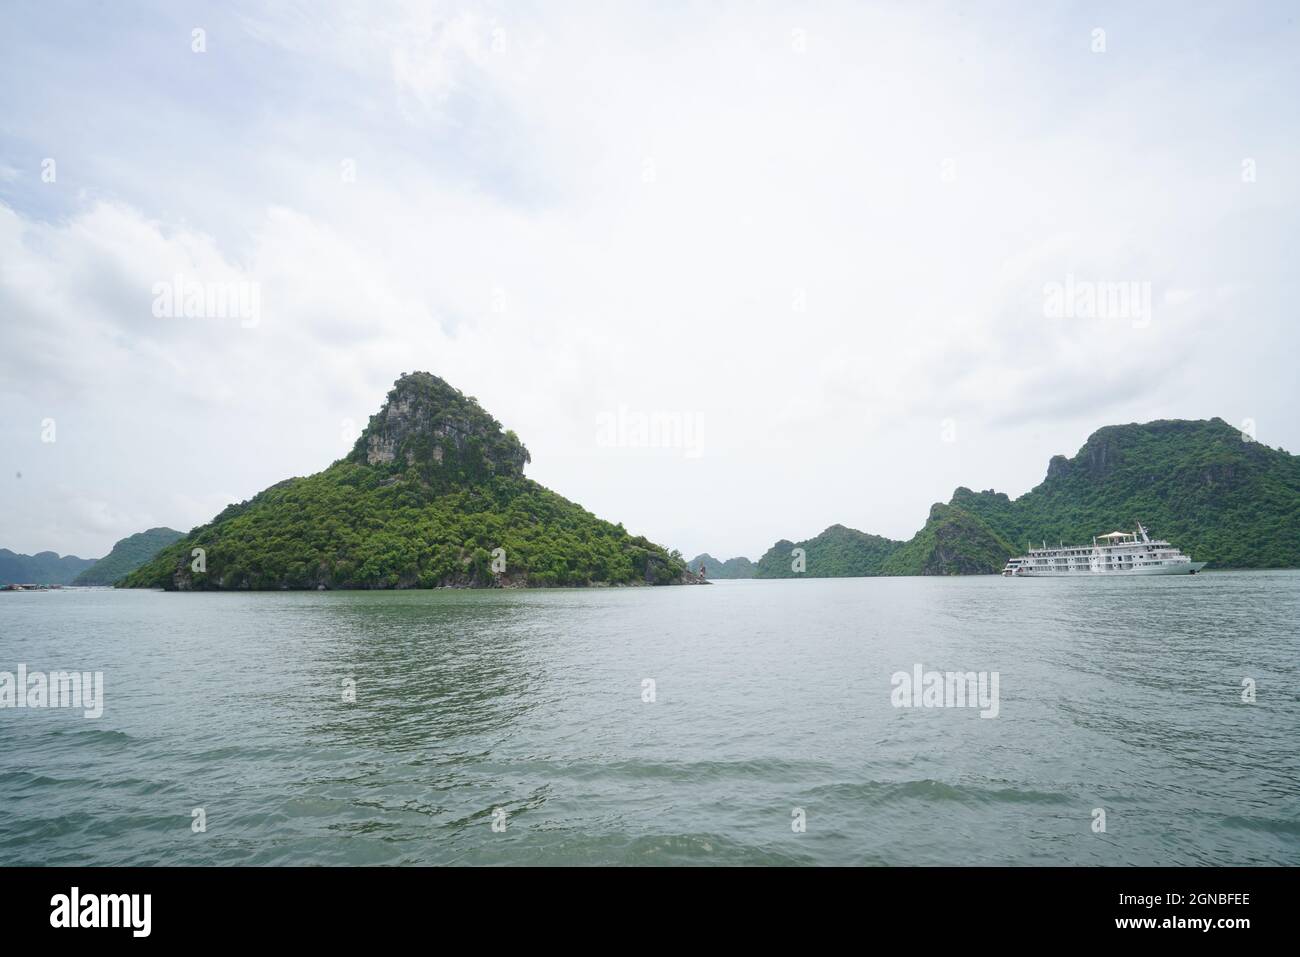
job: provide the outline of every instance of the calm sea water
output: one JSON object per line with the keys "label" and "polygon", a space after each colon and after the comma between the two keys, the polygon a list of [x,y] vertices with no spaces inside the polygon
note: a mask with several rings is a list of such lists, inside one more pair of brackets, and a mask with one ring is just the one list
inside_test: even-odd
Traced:
{"label": "calm sea water", "polygon": [[[106,702],[98,721],[68,710],[0,709],[0,860],[7,864],[1300,864],[1300,572],[1258,572],[1125,580],[877,579],[722,582],[706,588],[368,593],[187,594],[90,590],[0,595],[0,669],[103,671]],[[893,707],[891,674],[924,669],[999,672],[999,716],[981,719],[978,709]],[[1257,702],[1242,702],[1243,678],[1255,680]],[[193,809],[204,808],[206,833],[192,831]],[[1105,809],[1105,833],[1094,833],[1095,808]],[[344,701],[345,679],[355,680],[355,702]]]}

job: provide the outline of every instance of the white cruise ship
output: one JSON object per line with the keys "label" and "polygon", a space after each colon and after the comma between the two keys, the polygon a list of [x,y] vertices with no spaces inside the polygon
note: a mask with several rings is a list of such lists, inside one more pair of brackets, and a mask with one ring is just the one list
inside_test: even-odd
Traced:
{"label": "white cruise ship", "polygon": [[1001,574],[1006,577],[1068,577],[1094,575],[1152,575],[1193,574],[1205,567],[1206,562],[1196,562],[1166,541],[1150,539],[1145,528],[1139,522],[1136,533],[1115,532],[1095,537],[1091,546],[1063,546],[1031,549],[1027,555],[1009,560]]}

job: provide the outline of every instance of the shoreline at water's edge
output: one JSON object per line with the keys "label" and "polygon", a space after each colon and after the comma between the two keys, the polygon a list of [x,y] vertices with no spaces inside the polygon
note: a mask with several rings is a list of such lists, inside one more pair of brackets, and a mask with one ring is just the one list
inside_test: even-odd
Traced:
{"label": "shoreline at water's edge", "polygon": [[[640,581],[616,583],[598,582],[575,585],[532,585],[521,583],[494,585],[447,584],[428,587],[418,586],[376,587],[332,587],[210,588],[163,588],[155,586],[91,585],[41,585],[18,587],[0,586],[0,593],[101,590],[234,593],[245,592],[315,592],[320,591],[353,592],[467,590],[480,591],[507,590],[527,591],[657,587],[671,587],[675,585],[703,585],[737,581],[796,581],[802,579],[825,581],[864,579],[907,579],[994,578],[1005,577],[998,573],[941,575],[877,575],[843,576],[807,575],[783,577],[716,577],[661,585]],[[1300,571],[1299,566],[1272,566],[1263,568],[1245,567],[1213,567],[1200,570],[1195,575],[1226,573]],[[1101,578],[1108,576],[1079,576],[1022,576],[1026,578],[1034,577]],[[1132,576],[1118,575],[1113,577],[1182,577],[1178,576]]]}
{"label": "shoreline at water's edge", "polygon": [[457,583],[428,586],[414,585],[379,586],[327,586],[303,587],[280,585],[269,587],[256,587],[248,586],[231,588],[206,586],[188,587],[131,586],[116,584],[109,586],[85,586],[90,587],[110,587],[116,590],[150,590],[164,592],[210,592],[217,593],[260,592],[399,592],[457,590],[484,591],[631,588],[654,588],[713,584],[710,580],[688,573],[691,577],[661,584],[647,581],[613,582],[590,582],[582,584],[529,584],[523,581],[499,584],[477,584]]}

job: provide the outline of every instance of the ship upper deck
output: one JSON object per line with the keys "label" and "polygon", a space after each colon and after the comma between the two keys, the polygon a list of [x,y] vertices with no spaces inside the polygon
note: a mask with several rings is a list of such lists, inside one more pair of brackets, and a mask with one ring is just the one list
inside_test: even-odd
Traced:
{"label": "ship upper deck", "polygon": [[1108,543],[1099,542],[1095,545],[1065,546],[1030,548],[1026,554],[1030,556],[1043,557],[1091,554],[1098,551],[1102,553],[1125,552],[1133,550],[1151,551],[1155,552],[1164,551],[1175,552],[1179,549],[1164,540],[1152,540],[1147,542],[1135,541]]}

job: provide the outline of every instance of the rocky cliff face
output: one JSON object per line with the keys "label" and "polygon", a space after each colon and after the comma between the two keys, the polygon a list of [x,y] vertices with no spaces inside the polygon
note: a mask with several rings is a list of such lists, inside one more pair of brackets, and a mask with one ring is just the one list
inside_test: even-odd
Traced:
{"label": "rocky cliff face", "polygon": [[1048,481],[1062,477],[1068,474],[1070,470],[1070,461],[1066,456],[1058,454],[1051,457],[1048,467],[1046,478]]}
{"label": "rocky cliff face", "polygon": [[439,378],[423,371],[400,376],[382,407],[373,417],[350,453],[349,460],[382,467],[421,468],[430,478],[437,476],[460,481],[488,478],[494,476],[522,476],[530,454],[513,432],[503,431],[499,422],[483,410],[474,398],[468,397]]}

